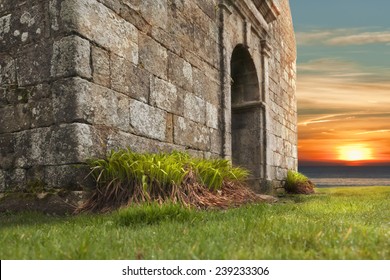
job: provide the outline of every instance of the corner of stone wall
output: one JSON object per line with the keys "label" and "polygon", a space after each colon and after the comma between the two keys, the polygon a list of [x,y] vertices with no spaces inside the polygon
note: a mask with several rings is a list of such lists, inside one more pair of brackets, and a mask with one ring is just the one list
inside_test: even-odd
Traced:
{"label": "corner of stone wall", "polygon": [[0,8],[0,186],[0,192],[13,191],[23,191],[33,187],[47,188],[58,187],[79,188],[81,183],[75,182],[81,177],[79,168],[74,172],[70,173],[71,166],[80,164],[82,155],[78,133],[86,130],[76,123],[64,123],[59,120],[56,111],[56,96],[53,92],[54,85],[60,79],[66,76],[79,75],[88,78],[89,54],[85,49],[89,50],[89,46],[83,46],[82,38],[75,36],[68,36],[71,32],[65,28],[60,14],[62,1],[52,0],[48,1],[34,0],[29,1],[15,0],[2,0]]}
{"label": "corner of stone wall", "polygon": [[271,177],[280,180],[284,180],[288,170],[297,170],[297,144],[297,117],[296,90],[296,45],[291,14],[288,0],[279,1],[280,15],[277,20],[271,23],[269,32],[270,44],[272,47],[269,68],[269,114],[268,112],[269,123],[267,127],[268,131],[268,142],[269,146],[268,157],[270,161],[269,165]]}

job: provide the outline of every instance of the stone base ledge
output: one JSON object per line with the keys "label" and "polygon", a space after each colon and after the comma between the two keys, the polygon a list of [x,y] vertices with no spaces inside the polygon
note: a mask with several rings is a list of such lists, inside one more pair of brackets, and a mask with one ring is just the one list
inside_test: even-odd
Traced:
{"label": "stone base ledge", "polygon": [[55,192],[29,193],[0,193],[0,213],[5,212],[29,212],[34,211],[54,215],[63,215],[72,214],[77,207],[87,198],[87,192],[81,191],[57,191]]}

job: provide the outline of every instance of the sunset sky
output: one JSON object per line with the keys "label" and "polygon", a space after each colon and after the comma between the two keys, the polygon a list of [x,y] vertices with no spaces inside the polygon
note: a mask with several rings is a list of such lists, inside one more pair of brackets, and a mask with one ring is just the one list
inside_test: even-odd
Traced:
{"label": "sunset sky", "polygon": [[298,102],[298,151],[300,164],[337,163],[352,165],[361,164],[390,164],[390,0],[289,0],[292,10],[298,48],[297,70],[298,74],[297,90]]}

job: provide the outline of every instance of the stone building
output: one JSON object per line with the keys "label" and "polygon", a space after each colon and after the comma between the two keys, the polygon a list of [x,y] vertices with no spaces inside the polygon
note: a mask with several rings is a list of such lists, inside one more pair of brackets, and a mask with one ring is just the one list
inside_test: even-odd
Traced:
{"label": "stone building", "polygon": [[200,157],[230,157],[234,163],[248,168],[252,173],[252,187],[258,191],[265,192],[279,187],[288,170],[297,168],[297,141],[295,79],[296,48],[288,0],[27,0],[0,0],[0,192],[20,190],[37,181],[47,187],[76,189],[85,183],[86,168],[79,166],[88,158],[105,155],[109,150],[120,147],[130,147],[137,151],[183,150]]}

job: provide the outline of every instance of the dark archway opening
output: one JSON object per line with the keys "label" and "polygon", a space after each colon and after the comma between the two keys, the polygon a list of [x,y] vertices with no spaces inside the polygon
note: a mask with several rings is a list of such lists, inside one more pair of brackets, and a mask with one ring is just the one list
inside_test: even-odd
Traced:
{"label": "dark archway opening", "polygon": [[231,93],[231,105],[232,111],[231,118],[232,124],[231,128],[232,138],[232,158],[233,164],[246,168],[251,172],[252,176],[250,182],[256,189],[261,182],[263,176],[262,171],[263,159],[262,147],[262,118],[261,95],[258,78],[255,65],[249,52],[244,46],[238,45],[233,52],[231,60],[231,76],[232,80]]}

